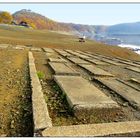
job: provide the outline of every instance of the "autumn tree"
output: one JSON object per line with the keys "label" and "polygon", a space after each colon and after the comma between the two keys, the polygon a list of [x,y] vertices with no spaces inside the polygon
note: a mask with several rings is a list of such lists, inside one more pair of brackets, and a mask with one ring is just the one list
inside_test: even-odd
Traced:
{"label": "autumn tree", "polygon": [[3,11],[4,12],[0,12],[0,23],[9,24],[12,22],[13,18],[11,14],[9,12]]}

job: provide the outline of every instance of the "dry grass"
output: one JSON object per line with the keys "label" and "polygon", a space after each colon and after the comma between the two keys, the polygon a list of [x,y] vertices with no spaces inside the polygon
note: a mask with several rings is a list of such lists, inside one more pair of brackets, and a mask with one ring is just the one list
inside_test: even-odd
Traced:
{"label": "dry grass", "polygon": [[32,136],[33,134],[32,114],[31,109],[32,111],[31,100],[31,93],[30,84],[27,65],[27,54],[29,54],[25,51],[0,49],[0,54],[0,100],[0,136]]}
{"label": "dry grass", "polygon": [[108,56],[118,56],[126,59],[139,60],[140,60],[140,56],[137,54],[127,49],[122,48],[115,46],[110,46],[100,43],[98,43],[94,41],[88,40],[84,43],[82,43],[78,42],[78,38],[75,36],[60,34],[55,32],[51,32],[46,30],[35,30],[22,27],[10,26],[11,27],[5,26],[0,27],[0,43],[19,44],[28,45],[32,45],[36,47],[48,47],[53,48],[68,49],[77,50],[88,51],[97,53]]}

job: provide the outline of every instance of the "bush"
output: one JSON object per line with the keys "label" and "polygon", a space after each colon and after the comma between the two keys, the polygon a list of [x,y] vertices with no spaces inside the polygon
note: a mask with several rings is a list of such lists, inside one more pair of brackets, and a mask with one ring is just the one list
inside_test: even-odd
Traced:
{"label": "bush", "polygon": [[11,14],[9,12],[3,11],[4,12],[0,12],[0,23],[9,24],[12,22],[13,18]]}
{"label": "bush", "polygon": [[45,74],[43,72],[39,71],[37,73],[39,79],[44,79],[45,78]]}

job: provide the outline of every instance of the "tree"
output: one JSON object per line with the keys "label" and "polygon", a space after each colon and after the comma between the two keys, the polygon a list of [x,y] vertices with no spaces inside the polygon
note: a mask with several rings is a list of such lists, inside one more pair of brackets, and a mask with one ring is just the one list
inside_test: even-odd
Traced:
{"label": "tree", "polygon": [[28,24],[34,29],[36,29],[37,28],[35,24],[33,23]]}
{"label": "tree", "polygon": [[12,16],[9,12],[3,11],[4,12],[0,12],[0,23],[9,24],[13,21],[13,17]]}

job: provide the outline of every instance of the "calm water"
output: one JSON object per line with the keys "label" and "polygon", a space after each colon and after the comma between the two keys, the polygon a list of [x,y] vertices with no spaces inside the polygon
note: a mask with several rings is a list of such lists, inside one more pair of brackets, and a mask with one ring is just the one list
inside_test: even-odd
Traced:
{"label": "calm water", "polygon": [[111,37],[118,38],[122,40],[123,42],[123,44],[127,44],[136,45],[140,46],[140,34],[136,35],[132,35],[124,34],[126,35],[118,34],[114,34],[116,35],[112,35]]}

